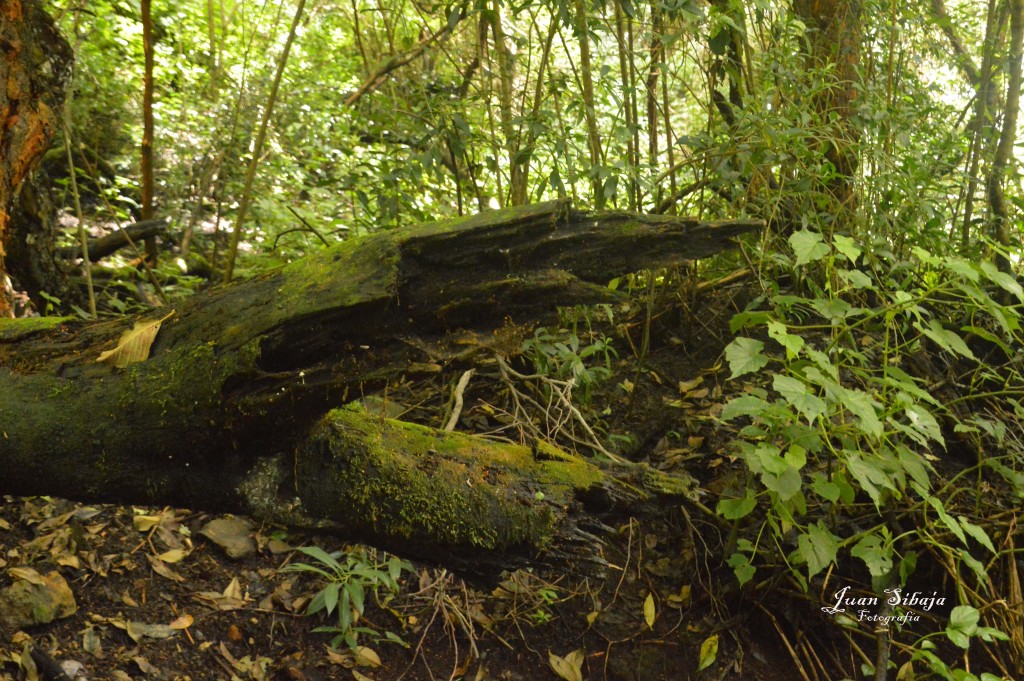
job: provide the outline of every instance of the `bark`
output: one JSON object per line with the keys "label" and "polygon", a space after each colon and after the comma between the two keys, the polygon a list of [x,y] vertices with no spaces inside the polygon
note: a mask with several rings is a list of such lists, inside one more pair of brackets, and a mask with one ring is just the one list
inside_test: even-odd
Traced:
{"label": "bark", "polygon": [[808,68],[824,76],[832,67],[834,75],[829,83],[818,86],[815,95],[815,107],[821,123],[827,126],[834,115],[835,121],[830,139],[826,142],[825,157],[835,169],[834,176],[825,181],[824,187],[836,204],[835,216],[838,228],[845,224],[855,208],[854,180],[859,166],[859,158],[856,147],[860,137],[859,131],[853,122],[859,79],[860,45],[863,31],[860,0],[794,0],[793,5],[795,11],[808,27],[809,53],[806,58]]}
{"label": "bark", "polygon": [[[141,177],[141,220],[147,221],[153,218],[155,184],[153,162],[154,118],[153,110],[154,88],[154,44],[151,0],[140,0],[140,10],[143,34],[144,72],[143,105],[143,135],[141,145],[140,169]],[[156,266],[158,254],[155,236],[150,236],[145,239],[146,259],[150,266]]]}
{"label": "bark", "polygon": [[625,485],[593,464],[541,446],[517,448],[392,422],[351,409],[330,411],[430,362],[458,371],[507,351],[499,327],[545,318],[559,305],[616,301],[620,295],[604,284],[617,274],[708,256],[729,246],[731,236],[761,227],[756,221],[701,224],[696,219],[573,211],[561,201],[385,233],[347,242],[249,282],[217,288],[190,301],[162,324],[147,360],[119,369],[96,360],[131,324],[131,320],[93,324],[57,319],[11,320],[0,325],[0,493],[38,494],[243,511],[278,520],[318,519],[386,546],[422,544],[422,556],[442,550],[454,560],[479,561],[481,552],[491,552],[504,563],[539,551],[586,550],[590,519],[582,508],[663,493],[679,494],[683,486],[637,467],[625,471],[636,480]]}
{"label": "bark", "polygon": [[69,80],[72,55],[69,46],[35,0],[11,0],[0,3],[0,81],[6,85],[0,91],[0,317],[10,316],[11,308],[5,281],[5,254],[10,243],[8,228],[15,193],[35,161],[48,147],[58,123],[64,89]]}
{"label": "bark", "polygon": [[[57,298],[65,305],[86,305],[77,286],[72,282],[66,257],[56,245],[58,237],[64,230],[57,222],[57,214],[50,180],[41,167],[22,183],[12,209],[8,232],[6,263],[16,291],[25,292],[38,312],[46,311],[48,302],[41,294]],[[68,249],[76,252],[77,257],[81,257],[81,248],[76,246]],[[16,304],[15,313],[18,317],[25,311]]]}

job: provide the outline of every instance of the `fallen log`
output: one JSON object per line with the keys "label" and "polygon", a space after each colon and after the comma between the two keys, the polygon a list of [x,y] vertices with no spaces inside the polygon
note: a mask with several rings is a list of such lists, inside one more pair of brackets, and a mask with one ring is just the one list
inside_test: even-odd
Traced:
{"label": "fallen log", "polygon": [[[140,243],[146,239],[167,234],[167,226],[170,221],[166,218],[156,218],[135,223],[119,228],[105,236],[87,240],[88,255],[91,262],[101,259],[127,246]],[[82,258],[82,252],[80,244],[59,249],[58,253],[63,259]]]}
{"label": "fallen log", "polygon": [[761,227],[755,220],[700,223],[697,219],[574,211],[566,202],[553,202],[372,235],[345,243],[249,281],[213,289],[173,312],[156,311],[143,322],[164,319],[147,354],[121,368],[99,360],[138,319],[91,323],[62,319],[0,321],[0,492],[231,510],[298,524],[325,522],[382,546],[397,546],[459,565],[479,565],[481,553],[506,566],[546,549],[551,555],[584,554],[596,560],[599,549],[589,540],[600,521],[588,515],[588,504],[608,508],[651,496],[685,494],[685,481],[670,480],[640,467],[604,467],[538,446],[518,448],[393,422],[340,406],[429,361],[457,369],[467,353],[445,345],[454,330],[475,330],[484,355],[495,330],[511,321],[534,323],[562,305],[612,302],[621,296],[604,285],[615,275],[707,256],[731,246],[730,238]]}

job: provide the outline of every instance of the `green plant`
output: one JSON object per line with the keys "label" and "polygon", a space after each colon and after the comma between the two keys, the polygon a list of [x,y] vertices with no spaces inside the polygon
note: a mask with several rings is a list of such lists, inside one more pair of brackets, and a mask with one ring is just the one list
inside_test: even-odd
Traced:
{"label": "green plant", "polygon": [[583,341],[575,332],[566,330],[553,333],[543,326],[535,330],[533,337],[525,340],[523,344],[523,355],[533,363],[536,373],[564,380],[572,380],[580,389],[579,398],[582,404],[589,404],[592,386],[612,377],[611,362],[617,354],[609,339],[602,334],[592,334],[589,342]]}
{"label": "green plant", "polygon": [[314,560],[313,564],[293,563],[285,567],[282,571],[314,573],[326,580],[327,584],[314,595],[306,610],[307,617],[322,612],[329,616],[336,615],[336,624],[315,628],[316,632],[336,634],[331,643],[332,647],[338,647],[342,642],[354,649],[361,634],[406,645],[401,638],[389,630],[382,634],[368,625],[357,626],[364,615],[367,594],[372,594],[379,604],[383,593],[384,603],[397,595],[400,587],[399,579],[403,570],[412,572],[412,565],[393,556],[385,562],[381,562],[362,548],[328,553],[318,547],[310,546],[297,549]]}
{"label": "green plant", "polygon": [[[1021,417],[1020,407],[988,409],[989,399],[1016,406],[1024,390],[1024,379],[1014,358],[1023,336],[1018,307],[1001,303],[993,290],[1024,301],[1024,292],[1014,278],[987,262],[976,263],[954,256],[939,257],[917,247],[912,261],[899,261],[889,252],[868,253],[848,237],[801,230],[789,237],[793,266],[806,294],[766,294],[755,307],[733,317],[733,332],[752,327],[760,332],[735,338],[724,351],[733,379],[771,374],[770,386],[755,378],[721,411],[722,422],[737,424],[736,455],[745,465],[748,479],[742,491],[719,500],[716,511],[739,527],[753,519],[755,532],[740,538],[737,530],[728,562],[741,584],[753,579],[759,562],[780,562],[802,587],[845,554],[866,566],[876,593],[906,582],[915,569],[918,550],[925,549],[940,557],[940,563],[976,576],[978,595],[991,584],[984,562],[971,555],[981,549],[991,558],[1001,556],[984,525],[955,510],[972,490],[958,482],[973,471],[978,475],[973,490],[975,511],[982,506],[982,471],[987,467],[1020,493],[1021,448],[1006,438],[1010,419]],[[939,485],[933,449],[945,450],[950,431],[973,448],[978,463]],[[1000,638],[997,630],[972,627],[967,589],[947,632],[951,641],[963,647],[975,633],[987,642]],[[955,397],[944,396],[930,385],[940,379],[927,368],[938,365],[959,388]],[[862,503],[869,499],[879,515],[874,523],[843,524],[844,516],[863,516]],[[927,662],[935,656],[925,646],[915,648],[916,659]],[[916,522],[915,528],[889,522],[898,515]],[[988,455],[993,443],[1001,449],[1000,456]],[[975,678],[958,673],[944,678]]]}

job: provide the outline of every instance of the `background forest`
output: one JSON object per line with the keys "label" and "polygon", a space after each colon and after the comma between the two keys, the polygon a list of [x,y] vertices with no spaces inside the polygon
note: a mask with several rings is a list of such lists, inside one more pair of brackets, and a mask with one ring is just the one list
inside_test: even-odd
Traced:
{"label": "background forest", "polygon": [[[427,0],[61,1],[45,5],[74,51],[74,70],[58,135],[21,193],[5,243],[16,316],[63,314],[93,321],[179,307],[226,282],[258,282],[287,264],[355,239],[429,222],[561,199],[583,209],[716,220],[760,220],[763,227],[727,253],[599,282],[622,297],[616,304],[562,308],[556,318],[518,328],[510,315],[470,374],[451,354],[425,377],[389,376],[379,394],[359,396],[366,411],[514,443],[544,442],[545,457],[589,456],[608,469],[635,464],[671,481],[643,509],[586,535],[607,560],[602,576],[507,571],[489,600],[447,574],[413,566],[363,549],[331,553],[307,548],[288,569],[322,576],[307,611],[325,613],[346,661],[308,657],[308,666],[371,666],[378,678],[403,678],[420,660],[432,680],[439,659],[451,678],[581,678],[1024,679],[1024,618],[1017,510],[1024,493],[1024,387],[1019,260],[1024,193],[1017,153],[1024,39],[1024,0],[715,0],[431,3]],[[358,645],[421,637],[399,664],[367,665]],[[280,343],[274,380],[306,380]],[[840,594],[871,599],[880,621],[863,622]],[[100,254],[92,248],[136,222],[133,241]],[[885,601],[894,588],[943,601]],[[271,660],[247,678],[270,678]],[[439,612],[445,633],[427,637]],[[81,262],[86,241],[96,262]]]}

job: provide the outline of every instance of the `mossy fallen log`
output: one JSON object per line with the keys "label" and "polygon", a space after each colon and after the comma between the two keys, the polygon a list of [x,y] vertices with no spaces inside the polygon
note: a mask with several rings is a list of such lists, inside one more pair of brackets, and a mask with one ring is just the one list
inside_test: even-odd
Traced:
{"label": "mossy fallen log", "polygon": [[[619,296],[604,284],[615,275],[709,255],[730,246],[729,237],[760,227],[752,220],[710,224],[690,219],[574,211],[562,201],[383,233],[350,241],[249,281],[213,289],[169,315],[163,309],[145,317],[164,320],[146,359],[121,368],[97,361],[138,319],[101,322],[17,320],[0,324],[0,492],[250,511],[266,517],[281,517],[293,505],[296,518],[317,519],[388,541],[422,540],[423,553],[432,543],[482,552],[532,554],[570,540],[571,531],[586,532],[584,519],[564,524],[567,533],[543,533],[541,515],[512,513],[539,491],[549,509],[573,498],[641,498],[649,481],[636,480],[639,496],[629,497],[627,484],[604,479],[608,474],[582,462],[537,465],[547,476],[508,487],[516,505],[501,505],[474,530],[447,537],[452,524],[439,522],[447,503],[452,512],[473,511],[490,499],[460,482],[458,489],[433,488],[438,514],[429,525],[412,517],[426,502],[404,503],[401,495],[411,489],[396,472],[422,466],[448,470],[452,462],[414,445],[417,430],[388,425],[376,433],[352,423],[353,415],[332,410],[427,361],[456,369],[466,350],[446,345],[453,331],[475,330],[484,345],[509,318],[518,324],[538,322],[562,305],[615,301]],[[347,478],[340,473],[359,450],[395,458]],[[550,476],[561,468],[601,477],[601,482],[566,486]],[[483,458],[510,457],[505,447],[479,440]],[[381,495],[352,510],[357,490]],[[351,446],[357,433],[364,437],[363,449]]]}

